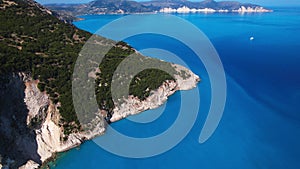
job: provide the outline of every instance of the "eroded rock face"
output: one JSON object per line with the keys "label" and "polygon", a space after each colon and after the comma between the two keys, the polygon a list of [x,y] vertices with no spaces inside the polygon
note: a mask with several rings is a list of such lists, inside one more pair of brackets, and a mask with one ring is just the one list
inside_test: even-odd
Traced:
{"label": "eroded rock face", "polygon": [[24,101],[28,109],[28,113],[26,122],[28,127],[32,128],[36,136],[37,148],[36,152],[40,155],[40,161],[43,162],[49,158],[52,157],[53,153],[61,151],[66,147],[71,147],[80,144],[81,140],[76,138],[70,137],[73,140],[62,141],[63,133],[63,129],[58,125],[59,123],[60,116],[56,105],[51,102],[48,96],[45,92],[40,92],[37,86],[38,81],[29,79],[30,80],[24,81],[26,87],[25,90],[25,97]]}
{"label": "eroded rock face", "polygon": [[137,114],[143,112],[143,111],[156,108],[165,103],[168,98],[168,96],[172,95],[176,90],[177,83],[173,81],[168,81],[163,83],[163,85],[156,90],[151,92],[150,96],[146,99],[142,101],[137,97],[131,96],[127,97],[129,98],[125,100],[125,102],[118,106],[114,109],[114,113],[111,119],[110,120],[111,122],[115,122],[131,115]]}
{"label": "eroded rock face", "polygon": [[200,80],[200,77],[192,72],[192,71],[183,66],[174,64],[173,66],[178,73],[175,77],[177,85],[176,90],[189,90],[195,88],[197,84]]}
{"label": "eroded rock face", "polygon": [[86,139],[90,139],[96,136],[103,134],[105,130],[105,124],[100,122],[105,120],[100,118],[95,122],[97,127],[90,131],[85,131],[81,133],[74,133],[68,136],[68,140],[63,140],[63,128],[59,126],[60,115],[57,106],[53,104],[46,93],[39,90],[37,86],[38,82],[37,80],[32,80],[30,76],[23,73],[13,74],[6,77],[1,78],[0,93],[0,163],[2,168],[36,168],[42,164],[43,162],[52,157],[54,153],[68,150],[81,144]]}
{"label": "eroded rock face", "polygon": [[[92,121],[94,128],[78,133],[70,134],[66,141],[62,139],[64,136],[63,129],[59,124],[60,117],[58,105],[53,104],[46,93],[39,90],[37,86],[38,81],[32,80],[30,76],[23,73],[13,74],[6,77],[1,77],[0,82],[0,159],[1,168],[37,168],[48,159],[52,157],[54,153],[66,151],[81,144],[85,140],[91,139],[97,136],[104,134],[107,123],[99,110],[99,116]],[[178,72],[185,72],[185,74],[179,74],[175,76],[176,81],[166,81],[157,90],[151,91],[151,95],[147,99],[142,101],[135,97],[129,96],[127,100],[121,105],[115,107],[113,116],[110,121],[114,122],[134,114],[140,113],[146,110],[156,108],[165,103],[170,95],[174,94],[178,90],[189,90],[196,86],[197,82],[200,81],[199,77],[186,68],[178,65],[173,65]]]}
{"label": "eroded rock face", "polygon": [[176,81],[167,81],[162,84],[157,90],[151,91],[151,93],[149,97],[142,101],[138,99],[139,98],[133,96],[129,96],[128,99],[126,99],[124,103],[118,106],[114,109],[114,113],[110,121],[113,122],[120,120],[129,116],[132,115],[140,113],[146,110],[153,109],[157,108],[162,105],[167,101],[168,97],[175,93],[176,91],[181,90],[189,90],[195,87],[200,80],[199,76],[196,75],[192,72],[186,68],[182,66],[173,64],[173,66],[178,73],[175,77]]}
{"label": "eroded rock face", "polygon": [[19,169],[38,169],[40,165],[35,162],[31,160],[29,160],[26,164],[20,167]]}
{"label": "eroded rock face", "polygon": [[37,152],[38,144],[36,140],[36,135],[35,131],[27,126],[27,116],[29,111],[24,101],[25,95],[25,87],[24,82],[28,78],[22,74],[12,74],[5,77],[1,77],[0,94],[0,153],[2,157],[1,163],[4,169],[8,165],[10,165],[10,168],[17,168],[31,160],[35,161],[37,163],[41,164],[40,156]]}
{"label": "eroded rock face", "polygon": [[1,164],[3,168],[18,168],[26,164],[27,168],[32,164],[33,167],[40,164],[52,156],[54,152],[62,151],[80,144],[82,141],[80,137],[70,136],[70,139],[65,142],[61,141],[61,138],[63,134],[62,129],[58,126],[59,116],[57,107],[51,103],[46,93],[41,93],[37,87],[37,81],[33,81],[28,75],[21,73],[17,74],[12,74],[1,78],[0,93],[0,146]]}
{"label": "eroded rock face", "polygon": [[25,83],[25,98],[24,100],[27,106],[28,111],[27,120],[27,125],[31,127],[40,128],[40,126],[45,120],[47,115],[47,111],[50,104],[50,101],[48,96],[44,93],[40,92],[38,88],[37,87],[38,82],[37,80],[33,81],[34,80],[30,80],[26,82]]}

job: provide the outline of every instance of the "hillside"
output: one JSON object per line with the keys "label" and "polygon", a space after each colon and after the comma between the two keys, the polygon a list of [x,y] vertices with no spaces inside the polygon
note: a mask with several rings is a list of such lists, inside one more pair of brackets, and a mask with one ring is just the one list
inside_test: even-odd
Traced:
{"label": "hillside", "polygon": [[[215,10],[216,12],[220,11],[235,12],[242,11],[247,12],[252,11],[246,9],[252,9],[257,12],[263,12],[269,11],[258,5],[247,3],[242,3],[234,1],[223,1],[217,2],[213,0],[207,0],[200,2],[191,1],[185,0],[161,0],[143,1],[139,2],[130,0],[96,0],[86,4],[80,4],[76,5],[72,4],[71,5],[65,4],[47,4],[46,6],[51,9],[63,15],[66,14],[74,16],[84,15],[91,14],[124,14],[141,13],[154,13],[161,12],[165,8],[169,8],[176,9],[180,8],[185,7],[192,9],[203,9],[207,8]],[[242,10],[244,8],[247,10]]]}
{"label": "hillside", "polygon": [[[100,71],[88,79],[96,81],[95,91],[101,114],[97,114],[95,125],[88,131],[79,121],[75,112],[72,97],[72,76],[75,63],[82,48],[92,34],[80,30],[71,24],[61,21],[62,17],[31,0],[0,0],[0,18],[1,22],[0,33],[0,107],[0,166],[10,166],[10,168],[18,168],[26,164],[31,167],[40,165],[50,158],[57,152],[65,151],[80,144],[86,139],[90,139],[98,135],[104,134],[105,128],[114,114],[118,115],[118,120],[129,115],[116,111],[116,106],[112,99],[110,90],[113,73],[121,62],[130,54],[135,54],[142,61],[151,59],[137,53],[134,49],[123,42],[116,43],[103,37],[97,36],[94,42],[98,47],[115,44],[105,56],[103,61],[97,67]],[[181,89],[176,82],[179,79],[187,81],[191,89],[199,81],[199,77],[183,67],[177,70],[178,66],[152,59],[164,65],[170,69],[171,74],[155,69],[147,69],[134,76],[134,80],[130,85],[129,95],[137,101],[142,103],[146,107],[132,109],[132,113],[139,113],[144,109],[148,109],[146,98],[150,96],[150,92],[154,91],[159,88],[163,88],[164,93],[151,94],[165,99],[155,104],[158,106],[177,90]],[[129,97],[121,93],[120,97]],[[128,107],[133,106],[128,103]]]}
{"label": "hillside", "polygon": [[[76,28],[72,25],[63,23],[58,19],[52,15],[51,11],[48,10],[31,1],[28,4],[21,0],[11,1],[11,5],[1,9],[0,18],[4,26],[1,26],[0,47],[1,51],[0,55],[2,63],[0,74],[7,74],[13,72],[27,72],[34,78],[40,81],[38,86],[41,91],[46,91],[54,103],[61,102],[60,112],[62,116],[62,120],[68,123],[73,122],[78,123],[76,118],[72,115],[74,111],[72,107],[71,92],[71,79],[73,67],[79,53],[84,44],[91,34],[80,30]],[[118,65],[127,55],[131,54],[135,51],[124,43],[119,45],[110,51],[107,55],[107,62],[103,62],[100,66],[103,75],[112,74]],[[109,86],[96,91],[104,90],[97,94],[101,103],[110,98],[110,96],[104,97],[106,90],[110,90]],[[102,41],[103,44],[112,42],[99,37],[98,41]],[[108,109],[113,109],[112,101],[108,101],[109,104]],[[112,78],[107,77],[107,83]],[[157,88],[162,82],[159,84],[154,84]],[[1,4],[5,7],[5,2]],[[124,49],[125,45],[129,48]],[[172,79],[170,76],[166,79]],[[142,98],[144,96],[138,95]],[[14,1],[17,5],[13,4]]]}

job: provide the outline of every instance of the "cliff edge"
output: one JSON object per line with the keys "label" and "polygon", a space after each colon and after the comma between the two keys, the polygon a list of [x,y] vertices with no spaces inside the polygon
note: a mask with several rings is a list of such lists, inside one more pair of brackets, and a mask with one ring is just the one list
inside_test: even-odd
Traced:
{"label": "cliff edge", "polygon": [[[56,153],[68,150],[79,145],[84,141],[95,137],[104,134],[107,123],[106,122],[107,115],[101,113],[100,109],[97,116],[93,121],[95,127],[91,130],[84,131],[78,120],[74,111],[72,99],[72,77],[74,65],[81,49],[91,34],[78,29],[72,25],[61,21],[50,11],[31,0],[0,0],[0,19],[3,24],[0,28],[0,59],[3,64],[0,69],[0,168],[38,168]],[[156,108],[165,102],[167,98],[178,90],[187,90],[196,86],[200,78],[189,70],[179,65],[170,65],[177,73],[173,80],[165,80],[166,75],[156,71],[150,71],[154,76],[149,77],[146,70],[143,75],[146,80],[151,81],[154,88],[150,91],[151,95],[143,99],[130,95],[124,104],[115,106],[106,104],[112,99],[103,94],[107,93],[110,78],[103,78],[113,74],[113,68],[117,68],[119,63],[135,50],[121,41],[108,53],[108,58],[100,67],[101,71],[99,77],[99,83],[103,84],[101,80],[105,80],[100,91],[97,96],[102,99],[101,105],[109,107],[114,110],[107,109],[113,114],[109,121],[113,122],[148,109]],[[112,42],[99,36],[100,46]],[[152,78],[159,78],[165,81],[153,82]]]}
{"label": "cliff edge", "polygon": [[[84,131],[70,134],[67,140],[64,140],[64,127],[59,125],[60,116],[58,106],[52,102],[46,92],[41,92],[37,86],[39,81],[31,79],[30,75],[23,73],[17,73],[6,77],[7,82],[2,86],[0,96],[1,103],[0,122],[0,134],[4,141],[0,141],[3,145],[0,152],[2,156],[1,162],[2,168],[38,168],[56,153],[66,151],[79,145],[84,141],[101,135],[105,133],[105,125],[104,116],[100,117],[98,127],[93,131]],[[122,119],[130,115],[140,113],[146,110],[156,108],[166,102],[169,96],[173,94],[178,90],[186,90],[194,88],[200,80],[199,77],[184,67],[177,65],[172,65],[178,69],[186,71],[187,77],[176,76],[176,81],[166,81],[156,90],[152,91],[152,95],[142,101],[133,96],[129,96],[126,103],[122,104],[120,107],[116,107],[111,121],[114,122]],[[17,127],[10,127],[12,126],[19,126]],[[4,148],[7,150],[2,150]]]}

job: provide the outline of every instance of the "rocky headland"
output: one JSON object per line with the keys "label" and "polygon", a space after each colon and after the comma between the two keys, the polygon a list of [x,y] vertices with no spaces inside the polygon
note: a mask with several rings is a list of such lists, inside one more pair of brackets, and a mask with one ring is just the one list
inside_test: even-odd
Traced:
{"label": "rocky headland", "polygon": [[[0,0],[0,19],[3,24],[0,28],[0,59],[2,63],[0,71],[0,168],[27,169],[39,168],[57,153],[65,151],[80,145],[85,141],[104,134],[107,125],[105,109],[99,110],[96,117],[91,121],[93,129],[85,130],[78,122],[73,108],[72,95],[72,69],[80,51],[91,34],[78,29],[66,21],[62,22],[56,14],[31,0]],[[169,64],[175,71],[172,80],[166,80],[160,71],[153,75],[144,77],[150,81],[154,78],[162,77],[163,81],[155,84],[156,87],[150,90],[150,96],[142,100],[131,95],[127,97],[124,103],[113,107],[111,122],[117,121],[130,115],[140,113],[149,109],[155,108],[167,101],[168,97],[178,90],[187,90],[193,88],[200,81],[199,77],[189,70],[179,65]],[[114,46],[105,65],[100,66],[102,72],[107,72],[98,78],[112,74],[111,67],[117,67],[116,60],[120,61],[135,50],[121,41],[118,45]],[[97,45],[104,46],[111,41],[101,37],[97,38],[102,42]],[[97,93],[108,101],[110,100],[103,93]],[[97,71],[94,78],[99,75]]]}
{"label": "rocky headland", "polygon": [[[59,123],[60,116],[58,107],[60,103],[54,104],[50,99],[46,92],[42,92],[37,88],[38,81],[31,78],[30,74],[19,73],[17,74],[12,74],[5,79],[7,80],[1,89],[1,106],[6,107],[5,111],[1,112],[0,117],[1,134],[1,138],[5,140],[4,144],[9,146],[5,148],[10,149],[10,154],[3,154],[11,158],[1,158],[1,164],[2,168],[14,168],[21,165],[20,169],[31,169],[40,167],[46,161],[52,157],[56,153],[65,151],[78,146],[85,141],[101,135],[105,133],[105,129],[106,123],[99,109],[99,118],[97,121],[98,126],[92,131],[84,131],[70,134],[67,140],[63,140],[64,136],[63,128]],[[188,90],[194,88],[201,79],[189,70],[179,65],[173,65],[177,71],[186,71],[186,77],[176,75],[176,81],[166,81],[146,99],[142,101],[133,96],[129,96],[126,102],[120,106],[115,108],[111,123],[122,119],[134,114],[140,113],[146,110],[156,108],[165,103],[170,96],[179,90]],[[11,125],[20,126],[17,128],[12,128]],[[19,153],[24,154],[21,159]]]}

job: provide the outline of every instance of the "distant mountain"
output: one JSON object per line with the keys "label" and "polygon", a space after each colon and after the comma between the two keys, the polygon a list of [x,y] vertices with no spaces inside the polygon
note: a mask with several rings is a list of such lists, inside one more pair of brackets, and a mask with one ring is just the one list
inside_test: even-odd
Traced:
{"label": "distant mountain", "polygon": [[[202,9],[209,9],[210,12],[265,12],[269,11],[258,5],[247,3],[243,3],[232,1],[225,1],[217,2],[213,0],[207,0],[200,2],[193,2],[186,0],[155,0],[143,2],[138,2],[130,0],[97,0],[86,4],[71,5],[65,4],[51,4],[45,5],[50,9],[54,10],[62,15],[66,14],[74,16],[90,14],[118,14],[141,13],[171,12],[176,12],[180,8],[184,8],[184,12],[193,11],[195,12],[200,11],[206,11]],[[163,9],[168,8],[168,11]]]}
{"label": "distant mountain", "polygon": [[150,12],[153,10],[150,8],[145,6],[141,3],[134,1],[115,0],[100,0],[92,2],[89,4],[92,9],[100,9],[101,12],[108,13],[113,13],[120,12],[121,10],[126,13],[130,13],[145,12]]}
{"label": "distant mountain", "polygon": [[70,15],[77,16],[75,15],[96,14],[106,14],[127,13],[137,13],[152,12],[153,10],[150,6],[146,6],[141,3],[135,1],[115,0],[96,0],[98,1],[93,1],[89,3],[85,4],[80,4],[76,5],[72,4],[71,5],[65,4],[52,4],[44,5],[48,8],[52,10],[56,11],[62,15],[66,15],[64,14]]}

